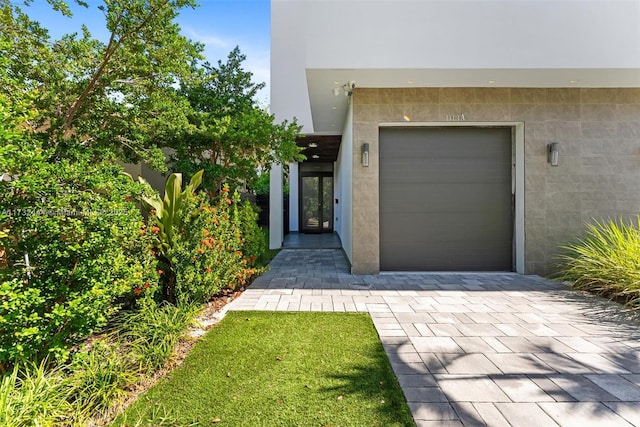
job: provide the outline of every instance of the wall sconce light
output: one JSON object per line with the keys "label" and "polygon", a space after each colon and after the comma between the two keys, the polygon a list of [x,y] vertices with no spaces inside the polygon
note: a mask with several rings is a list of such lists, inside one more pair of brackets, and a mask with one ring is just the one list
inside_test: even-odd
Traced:
{"label": "wall sconce light", "polygon": [[343,88],[344,95],[348,97],[352,95],[353,91],[355,88],[355,81],[350,81],[346,83],[345,83],[342,88]]}
{"label": "wall sconce light", "polygon": [[547,144],[547,159],[551,166],[558,166],[559,148],[559,143],[556,142],[554,143]]}
{"label": "wall sconce light", "polygon": [[361,148],[362,152],[361,162],[363,167],[368,167],[369,165],[369,145],[368,143],[364,143]]}

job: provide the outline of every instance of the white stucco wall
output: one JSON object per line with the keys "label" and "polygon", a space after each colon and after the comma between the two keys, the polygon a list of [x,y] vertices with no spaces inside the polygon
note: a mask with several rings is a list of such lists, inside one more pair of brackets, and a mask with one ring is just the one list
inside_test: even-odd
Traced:
{"label": "white stucco wall", "polygon": [[[423,1],[389,0],[363,1],[307,1],[308,7],[297,20],[305,22],[306,66],[310,68],[464,68],[640,68],[640,2],[632,0],[479,0],[465,1],[457,0]],[[281,2],[276,0],[274,6],[279,7]],[[288,32],[287,28],[273,30]]]}
{"label": "white stucco wall", "polygon": [[335,190],[336,197],[339,201],[334,210],[336,216],[335,231],[340,237],[342,245],[350,263],[352,263],[352,258],[353,218],[352,218],[353,206],[353,109],[350,103],[343,133],[338,158],[335,164],[335,171],[334,173],[336,181]]}
{"label": "white stucco wall", "polygon": [[270,189],[269,222],[269,249],[278,249],[282,247],[282,245],[284,234],[283,219],[284,215],[283,210],[283,168],[281,164],[273,164],[270,174]]}
{"label": "white stucco wall", "polygon": [[312,133],[311,113],[309,107],[309,99],[305,74],[306,30],[305,32],[307,5],[305,1],[272,1],[271,8],[271,50],[270,81],[271,101],[270,110],[275,117],[277,121],[290,120],[297,116],[299,124],[303,125],[303,133]]}

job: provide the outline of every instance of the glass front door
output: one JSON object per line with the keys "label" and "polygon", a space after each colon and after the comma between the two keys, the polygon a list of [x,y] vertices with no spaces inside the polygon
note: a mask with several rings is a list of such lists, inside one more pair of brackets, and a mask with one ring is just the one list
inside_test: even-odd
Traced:
{"label": "glass front door", "polygon": [[331,174],[323,173],[306,173],[301,176],[300,189],[300,210],[301,214],[300,219],[300,228],[302,232],[309,233],[314,233],[333,232],[333,178]]}

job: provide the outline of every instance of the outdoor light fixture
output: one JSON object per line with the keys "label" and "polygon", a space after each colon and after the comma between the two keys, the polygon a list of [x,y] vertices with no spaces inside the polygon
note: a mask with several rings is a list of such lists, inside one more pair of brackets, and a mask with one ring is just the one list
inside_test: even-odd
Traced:
{"label": "outdoor light fixture", "polygon": [[559,143],[555,142],[556,143],[551,143],[547,145],[547,159],[551,166],[558,166],[559,148]]}
{"label": "outdoor light fixture", "polygon": [[368,167],[369,165],[369,145],[368,143],[364,143],[363,145],[362,143],[362,156],[361,160],[363,168],[364,167]]}
{"label": "outdoor light fixture", "polygon": [[344,95],[348,97],[352,95],[353,91],[355,88],[355,81],[350,81],[346,83],[345,83],[342,88],[344,93]]}

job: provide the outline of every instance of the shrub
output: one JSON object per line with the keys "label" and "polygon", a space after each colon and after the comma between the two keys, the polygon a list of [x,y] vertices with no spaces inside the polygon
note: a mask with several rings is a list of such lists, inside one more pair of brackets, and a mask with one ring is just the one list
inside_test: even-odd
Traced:
{"label": "shrub", "polygon": [[244,255],[248,260],[248,264],[253,265],[262,258],[267,249],[267,243],[264,237],[264,233],[258,224],[258,208],[249,201],[244,201],[238,209],[240,220],[242,235],[244,239],[243,248]]}
{"label": "shrub", "polygon": [[131,303],[145,284],[157,283],[155,261],[148,247],[149,239],[139,234],[144,221],[134,201],[142,188],[122,175],[122,168],[110,161],[97,162],[80,152],[68,159],[56,159],[36,143],[24,139],[11,141],[5,148],[7,155],[0,157],[0,170],[19,177],[9,182],[0,182],[0,210],[4,215],[0,229],[5,230],[0,244],[5,250],[5,267],[0,266],[0,298],[4,302],[0,307],[0,366],[8,367],[15,359],[42,358],[49,355],[61,360],[67,356],[69,347],[105,324],[128,299]]}
{"label": "shrub", "polygon": [[136,311],[125,313],[118,323],[118,333],[121,339],[128,347],[132,356],[143,370],[152,371],[161,368],[171,356],[176,346],[188,327],[193,323],[198,310],[193,306],[183,306],[179,307],[168,304],[155,305],[149,304]]}
{"label": "shrub", "polygon": [[33,425],[42,426],[69,425],[68,421],[72,418],[74,409],[68,400],[70,390],[63,372],[59,369],[47,369],[44,363],[37,364],[27,363],[25,364],[16,364],[13,369],[2,377],[0,385],[0,425],[7,427],[29,426]]}
{"label": "shrub", "polygon": [[[270,192],[270,171],[266,171],[261,173],[249,188],[256,195],[268,196]],[[283,194],[287,197],[290,193],[290,186],[287,180],[283,187]],[[289,173],[288,172],[288,166],[285,166],[285,174]]]}
{"label": "shrub", "polygon": [[87,419],[108,408],[116,401],[126,395],[126,388],[137,381],[139,370],[133,357],[116,341],[104,337],[93,342],[88,350],[75,353],[71,362],[66,368],[69,372],[68,382],[72,401],[80,418]]}
{"label": "shrub", "polygon": [[255,207],[249,202],[241,203],[237,191],[232,196],[228,187],[224,187],[216,202],[216,206],[211,206],[206,192],[195,193],[203,178],[203,171],[199,170],[192,178],[186,188],[182,191],[182,174],[172,173],[166,181],[164,199],[156,195],[143,197],[143,204],[150,214],[149,227],[154,243],[162,287],[161,299],[173,304],[205,303],[224,288],[234,289],[245,284],[258,270],[254,266],[266,249],[266,243],[262,232],[257,223],[258,214]]}
{"label": "shrub", "polygon": [[242,232],[241,216],[239,210],[240,197],[237,193],[230,195],[226,186],[214,206],[210,205],[207,196],[202,193],[192,199],[185,205],[184,218],[181,230],[177,235],[173,246],[169,253],[171,264],[175,267],[176,279],[176,298],[179,303],[200,303],[205,302],[225,288],[234,289],[246,284],[251,277],[260,271],[250,265],[252,261],[243,252],[245,242]]}
{"label": "shrub", "polygon": [[262,172],[258,177],[254,183],[252,187],[254,194],[259,195],[268,195],[270,191],[270,172]]}
{"label": "shrub", "polygon": [[561,272],[557,277],[562,280],[571,281],[574,287],[612,298],[619,298],[632,305],[640,304],[640,233],[636,218],[636,223],[620,221],[596,222],[587,226],[587,234],[583,239],[572,245],[564,247],[565,252],[562,256]]}
{"label": "shrub", "polygon": [[0,425],[11,427],[31,425],[49,426],[76,425],[94,425],[92,421],[109,419],[119,400],[128,395],[132,385],[144,377],[144,373],[151,373],[163,366],[172,355],[186,328],[192,324],[198,311],[194,306],[180,307],[165,305],[146,304],[137,310],[123,312],[112,331],[89,341],[74,353],[71,359],[54,367],[46,360],[38,364],[28,362],[15,364],[12,370],[0,377]]}
{"label": "shrub", "polygon": [[[165,193],[162,200],[156,192],[149,195],[143,195],[142,200],[144,207],[149,211],[150,217],[151,230],[155,235],[154,239],[157,256],[166,273],[161,278],[163,298],[169,302],[175,305],[175,269],[170,260],[168,254],[174,243],[174,235],[179,231],[184,217],[183,206],[188,200],[194,196],[195,191],[202,181],[203,170],[199,170],[191,179],[189,184],[182,191],[182,173],[171,173],[165,184]],[[150,187],[146,180],[139,176],[139,181],[148,187]]]}

